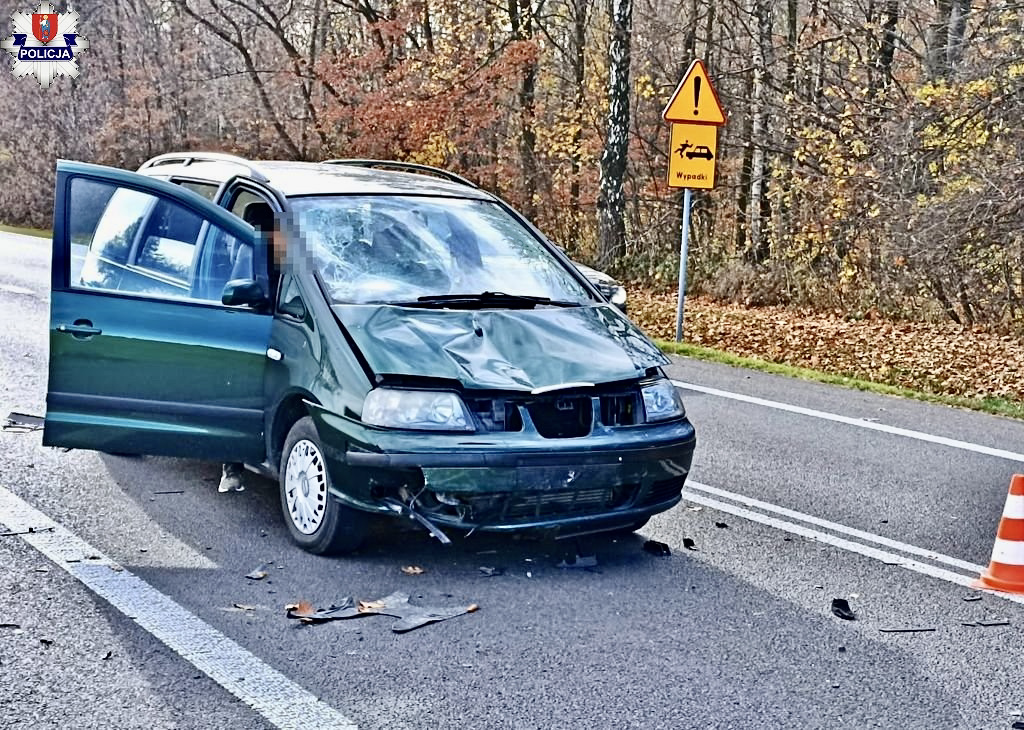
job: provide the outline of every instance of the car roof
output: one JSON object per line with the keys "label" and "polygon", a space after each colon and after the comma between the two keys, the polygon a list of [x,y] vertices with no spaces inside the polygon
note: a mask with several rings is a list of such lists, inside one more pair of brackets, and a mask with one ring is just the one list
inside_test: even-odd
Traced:
{"label": "car roof", "polygon": [[286,197],[317,195],[349,194],[432,195],[494,201],[493,195],[470,184],[440,178],[430,174],[380,169],[355,164],[285,161],[248,161],[241,158],[205,159],[189,157],[186,153],[175,158],[171,157],[165,161],[155,158],[138,169],[140,173],[153,176],[190,178],[222,183],[234,177],[246,178],[273,188]]}

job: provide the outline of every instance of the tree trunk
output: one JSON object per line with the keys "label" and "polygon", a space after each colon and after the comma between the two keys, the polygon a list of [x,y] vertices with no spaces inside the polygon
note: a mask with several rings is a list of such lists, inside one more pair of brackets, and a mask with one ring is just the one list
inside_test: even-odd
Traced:
{"label": "tree trunk", "polygon": [[766,260],[769,254],[768,240],[762,231],[765,187],[765,176],[767,165],[764,144],[768,136],[768,110],[766,78],[770,61],[770,49],[772,24],[771,3],[767,0],[753,0],[753,9],[758,35],[754,48],[753,88],[751,98],[752,115],[751,132],[751,145],[752,149],[749,213],[749,259],[758,263]]}
{"label": "tree trunk", "polygon": [[582,135],[586,89],[585,88],[585,56],[587,23],[589,11],[589,0],[573,0],[572,7],[573,16],[572,49],[571,60],[574,86],[573,93],[573,104],[575,128],[573,133],[572,145],[570,195],[570,206],[573,213],[573,225],[576,229],[579,224],[580,198],[580,178],[582,162]]}
{"label": "tree trunk", "polygon": [[967,20],[971,7],[970,0],[953,0],[950,12],[949,26],[947,34],[946,55],[946,66],[950,73],[959,65],[963,55]]}
{"label": "tree trunk", "polygon": [[607,266],[624,255],[626,246],[624,181],[628,157],[630,114],[629,95],[630,47],[632,23],[632,0],[611,0],[611,38],[609,47],[608,112],[606,137],[601,162],[601,175],[598,205],[599,223],[599,258],[602,266]]}
{"label": "tree trunk", "polygon": [[[538,69],[536,60],[531,60],[523,69],[518,96],[520,124],[519,147],[521,162],[523,190],[522,212],[529,218],[534,218],[536,213],[535,197],[537,190],[538,168],[536,158],[535,99],[536,83]],[[531,0],[508,0],[507,7],[513,39],[518,41],[531,39],[533,35],[533,24]]]}
{"label": "tree trunk", "polygon": [[926,37],[926,58],[929,76],[934,79],[944,77],[948,75],[949,68],[947,64],[947,47],[949,40],[950,15],[952,8],[952,0],[936,0],[936,14],[929,25]]}

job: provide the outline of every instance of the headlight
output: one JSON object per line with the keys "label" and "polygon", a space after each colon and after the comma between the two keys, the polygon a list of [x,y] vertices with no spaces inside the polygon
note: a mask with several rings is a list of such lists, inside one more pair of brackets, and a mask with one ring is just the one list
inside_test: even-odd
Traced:
{"label": "headlight", "polygon": [[369,425],[405,429],[451,431],[475,431],[470,414],[459,396],[454,393],[446,392],[378,388],[370,392],[364,401],[362,420]]}
{"label": "headlight", "polygon": [[611,291],[609,299],[612,304],[621,308],[626,304],[627,298],[627,293],[624,287],[616,285],[616,286],[611,287]]}
{"label": "headlight", "polygon": [[666,378],[641,387],[647,423],[667,420],[685,415],[685,411],[681,400],[674,385]]}

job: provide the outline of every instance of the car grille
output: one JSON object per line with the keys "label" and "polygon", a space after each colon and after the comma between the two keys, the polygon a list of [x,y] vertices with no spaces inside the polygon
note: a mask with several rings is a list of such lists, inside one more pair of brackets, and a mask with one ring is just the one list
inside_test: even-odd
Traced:
{"label": "car grille", "polygon": [[524,407],[538,432],[544,438],[567,438],[585,436],[590,433],[593,420],[593,397],[597,398],[600,405],[599,420],[601,424],[612,427],[629,426],[640,423],[639,391],[636,386],[603,391],[568,394],[524,395],[467,398],[466,402],[485,432],[513,432],[523,430],[523,420],[520,409]]}
{"label": "car grille", "polygon": [[468,498],[472,520],[487,523],[525,522],[538,519],[558,518],[564,516],[582,516],[598,514],[615,510],[630,504],[638,492],[638,484],[609,487],[581,488],[576,490],[544,491],[481,496]]}
{"label": "car grille", "polygon": [[654,482],[651,484],[641,501],[641,506],[650,506],[666,502],[676,497],[678,497],[684,485],[685,476],[681,475],[667,479]]}

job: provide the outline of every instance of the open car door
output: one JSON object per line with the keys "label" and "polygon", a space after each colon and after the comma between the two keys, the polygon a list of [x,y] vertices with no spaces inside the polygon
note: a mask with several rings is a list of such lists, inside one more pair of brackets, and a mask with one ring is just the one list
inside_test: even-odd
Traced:
{"label": "open car door", "polygon": [[[264,460],[263,376],[272,317],[267,303],[266,255],[251,226],[193,192],[173,184],[131,172],[82,163],[58,161],[55,196],[48,393],[43,444],[124,453],[155,454],[259,463]],[[256,269],[244,272],[250,283],[240,287],[238,260],[255,262]],[[240,293],[233,307],[221,303],[225,287]]]}

